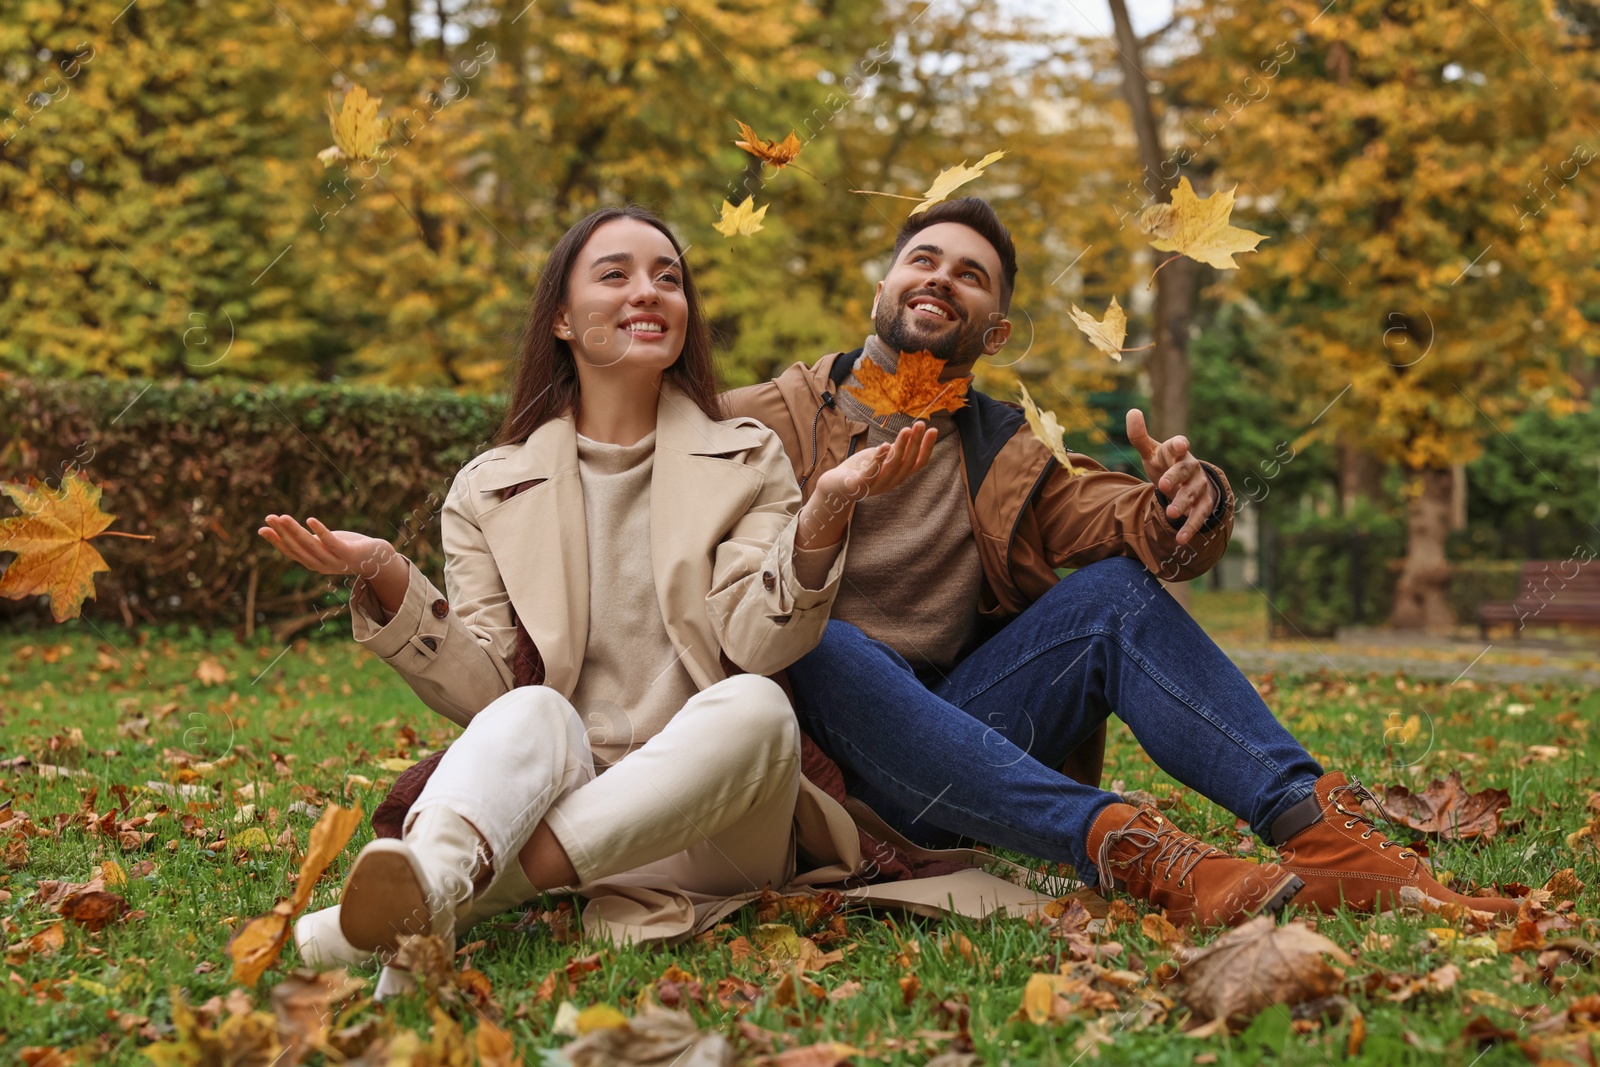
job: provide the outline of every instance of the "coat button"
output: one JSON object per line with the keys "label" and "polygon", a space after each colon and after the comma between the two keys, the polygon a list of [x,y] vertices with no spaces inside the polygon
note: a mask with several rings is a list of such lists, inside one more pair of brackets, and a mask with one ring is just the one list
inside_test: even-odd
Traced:
{"label": "coat button", "polygon": [[431,636],[424,636],[422,639],[423,643],[432,651],[437,651],[437,642],[435,638]]}
{"label": "coat button", "polygon": [[441,598],[436,600],[432,605],[431,609],[434,617],[442,619],[447,616],[449,608],[447,601]]}
{"label": "coat button", "polygon": [[762,582],[765,589],[769,591],[774,590],[776,583],[776,579],[774,574],[769,570],[763,572],[762,577]]}

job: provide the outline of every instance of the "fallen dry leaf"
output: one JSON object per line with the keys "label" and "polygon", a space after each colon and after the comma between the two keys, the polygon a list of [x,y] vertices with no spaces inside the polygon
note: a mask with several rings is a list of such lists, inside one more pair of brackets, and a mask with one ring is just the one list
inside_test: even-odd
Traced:
{"label": "fallen dry leaf", "polygon": [[1267,1006],[1280,1003],[1292,1005],[1334,993],[1343,981],[1343,974],[1324,959],[1328,956],[1348,966],[1354,961],[1336,944],[1298,921],[1277,927],[1272,916],[1263,915],[1225,933],[1209,945],[1201,948],[1179,948],[1176,953],[1180,968],[1177,979],[1185,985],[1181,1000],[1200,1019],[1226,1026],[1242,1026]]}
{"label": "fallen dry leaf", "polygon": [[0,519],[0,543],[17,555],[0,577],[0,595],[15,599],[48,594],[53,618],[57,623],[81,616],[83,599],[94,596],[94,574],[111,570],[90,540],[101,535],[154,539],[150,536],[105,531],[117,517],[100,510],[101,489],[71,469],[63,475],[58,489],[53,490],[30,475],[26,484],[0,482],[0,491],[21,509],[22,515]]}
{"label": "fallen dry leaf", "polygon": [[1071,318],[1076,326],[1088,339],[1094,347],[1120,363],[1127,329],[1127,316],[1113,295],[1103,319],[1099,321],[1073,304],[1070,311]]}
{"label": "fallen dry leaf", "polygon": [[1019,382],[1022,405],[1026,420],[1034,437],[1047,447],[1057,462],[1072,476],[1083,474],[1072,462],[1063,441],[1063,432],[1055,413],[1037,408],[1024,383]]}
{"label": "fallen dry leaf", "polygon": [[1409,828],[1450,840],[1494,837],[1500,828],[1499,813],[1510,806],[1510,795],[1502,789],[1488,789],[1475,793],[1468,792],[1462,782],[1459,771],[1452,770],[1446,780],[1432,780],[1423,792],[1414,794],[1404,786],[1388,786],[1379,800],[1384,814],[1393,821]]}
{"label": "fallen dry leaf", "polygon": [[1208,198],[1198,198],[1185,175],[1173,191],[1170,203],[1154,205],[1142,211],[1137,222],[1141,231],[1151,236],[1150,246],[1161,251],[1172,251],[1219,269],[1238,269],[1233,254],[1253,250],[1265,236],[1230,225],[1230,217],[1234,204],[1234,191],[1218,191]]}
{"label": "fallen dry leaf", "polygon": [[65,919],[84,926],[93,933],[118,920],[129,911],[125,899],[116,894],[103,891],[91,891],[72,894],[62,901],[59,912]]}
{"label": "fallen dry leaf", "polygon": [[735,1062],[733,1048],[721,1033],[711,1030],[701,1030],[687,1013],[647,1005],[640,1014],[618,1026],[596,1030],[564,1046],[560,1052],[575,1067],[629,1067],[633,1065],[671,1065],[675,1067],[731,1067]]}
{"label": "fallen dry leaf", "polygon": [[762,139],[746,124],[736,120],[743,140],[733,142],[736,146],[779,169],[789,165],[800,153],[802,146],[795,131],[791,130],[787,137],[781,142]]}
{"label": "fallen dry leaf", "polygon": [[755,202],[753,196],[745,199],[737,208],[725,199],[722,204],[720,218],[712,227],[726,237],[749,236],[763,229],[762,221],[769,205],[763,205],[759,210],[755,210]]}
{"label": "fallen dry leaf", "polygon": [[294,971],[271,990],[271,1001],[278,1024],[280,1038],[286,1044],[284,1066],[296,1064],[325,1043],[335,1012],[359,993],[367,984],[364,980],[350,976],[343,968],[321,973],[303,969]]}
{"label": "fallen dry leaf", "polygon": [[328,112],[335,145],[317,153],[325,168],[339,161],[363,161],[375,159],[378,147],[387,137],[388,121],[377,117],[381,97],[371,96],[360,84],[352,84],[335,110],[330,93]]}
{"label": "fallen dry leaf", "polygon": [[947,361],[933,356],[930,351],[908,352],[901,351],[894,374],[890,374],[868,356],[854,372],[861,386],[845,386],[849,392],[871,408],[874,416],[905,414],[914,418],[923,418],[934,412],[954,411],[967,406],[966,394],[972,379],[970,375],[939,381]]}
{"label": "fallen dry leaf", "polygon": [[309,902],[317,881],[335,856],[342,850],[360,821],[362,813],[359,806],[349,809],[330,804],[311,831],[310,841],[292,898],[279,901],[269,913],[254,917],[241,926],[229,940],[227,950],[233,962],[232,981],[244,985],[254,985],[264,971],[276,961],[288,937],[293,920]]}

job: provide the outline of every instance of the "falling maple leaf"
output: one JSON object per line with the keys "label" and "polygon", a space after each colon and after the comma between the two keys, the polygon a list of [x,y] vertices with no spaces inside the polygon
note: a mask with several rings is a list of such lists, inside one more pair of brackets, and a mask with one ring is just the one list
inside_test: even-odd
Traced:
{"label": "falling maple leaf", "polygon": [[1197,198],[1187,177],[1181,177],[1169,204],[1154,205],[1142,211],[1137,222],[1141,231],[1152,236],[1151,247],[1161,251],[1172,251],[1219,269],[1238,269],[1232,254],[1253,250],[1265,236],[1230,225],[1229,220],[1234,204],[1234,190],[1220,191],[1205,199]]}
{"label": "falling maple leaf", "polygon": [[318,157],[327,168],[340,161],[363,161],[375,159],[378,148],[387,137],[388,121],[378,118],[378,108],[382,97],[372,96],[359,84],[352,84],[336,110],[330,93],[328,112],[335,145],[319,152]]}
{"label": "falling maple leaf", "polygon": [[762,221],[769,205],[764,205],[758,210],[754,210],[754,197],[749,197],[736,208],[726,200],[723,201],[720,220],[713,224],[714,228],[726,237],[751,235],[763,228]]}
{"label": "falling maple leaf", "polygon": [[871,408],[875,417],[902,413],[918,419],[934,412],[959,410],[967,405],[966,394],[972,379],[971,375],[940,381],[940,376],[947,362],[925,350],[916,352],[901,352],[895,373],[890,374],[869,357],[854,372],[861,386],[846,386],[849,392]]}
{"label": "falling maple leaf", "polygon": [[792,163],[801,151],[802,146],[795,132],[791,130],[787,137],[781,142],[765,140],[757,136],[747,124],[736,120],[743,139],[732,143],[760,159],[780,169]]}
{"label": "falling maple leaf", "polygon": [[1298,921],[1277,927],[1273,916],[1263,915],[1229,931],[1204,948],[1177,948],[1178,979],[1186,985],[1181,999],[1201,1020],[1209,1020],[1200,1030],[1213,1033],[1245,1023],[1271,1004],[1293,1005],[1337,992],[1344,975],[1323,957],[1329,957],[1348,966],[1354,962],[1337,944]]}
{"label": "falling maple leaf", "polygon": [[1095,347],[1120,363],[1123,352],[1144,350],[1154,348],[1153,344],[1134,349],[1127,349],[1122,346],[1126,338],[1127,324],[1126,314],[1113,295],[1103,319],[1099,321],[1073,304],[1070,313],[1074,323]]}
{"label": "falling maple leaf", "polygon": [[1006,155],[1004,149],[987,154],[976,165],[968,166],[964,160],[960,165],[943,170],[923,195],[919,197],[869,190],[852,189],[851,192],[919,201],[909,214],[915,215],[942,201],[958,188],[982,175],[987,167]]}
{"label": "falling maple leaf", "polygon": [[111,571],[100,553],[87,542],[97,536],[118,536],[150,540],[154,537],[106,530],[116,517],[99,510],[102,489],[70,470],[63,478],[59,491],[51,491],[31,476],[26,484],[0,482],[0,490],[24,511],[22,515],[0,520],[0,550],[18,554],[0,577],[0,594],[13,599],[49,594],[53,618],[59,623],[81,615],[83,599],[94,596],[94,574]]}
{"label": "falling maple leaf", "polygon": [[238,929],[228,943],[227,950],[233,962],[232,981],[244,985],[253,985],[265,970],[275,962],[287,940],[293,920],[308,904],[316,883],[333,859],[345,846],[360,821],[362,813],[359,805],[349,809],[330,804],[314,826],[292,898],[280,901],[268,912],[250,919]]}
{"label": "falling maple leaf", "polygon": [[1024,384],[1019,381],[1022,405],[1026,419],[1034,436],[1050,450],[1053,457],[1072,477],[1087,473],[1073,464],[1062,440],[1063,431],[1054,413],[1040,410],[1032,400]]}
{"label": "falling maple leaf", "polygon": [[1380,801],[1383,812],[1390,819],[1409,828],[1450,840],[1494,837],[1500,830],[1499,813],[1511,805],[1507,790],[1488,789],[1475,793],[1468,792],[1462,782],[1459,771],[1452,770],[1446,780],[1433,779],[1421,793],[1414,794],[1404,786],[1389,786]]}

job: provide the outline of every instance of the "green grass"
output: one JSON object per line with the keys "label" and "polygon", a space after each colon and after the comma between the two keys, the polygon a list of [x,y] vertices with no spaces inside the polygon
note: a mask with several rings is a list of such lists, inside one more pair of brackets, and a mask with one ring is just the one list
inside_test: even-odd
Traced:
{"label": "green grass", "polygon": [[[225,634],[104,630],[78,624],[0,636],[0,755],[73,768],[83,776],[44,777],[25,767],[4,770],[1,798],[45,831],[0,879],[5,940],[15,946],[56,918],[30,899],[40,879],[87,880],[108,859],[130,871],[144,859],[155,869],[117,889],[139,915],[95,933],[68,922],[62,951],[14,958],[0,987],[0,1057],[9,1064],[26,1045],[78,1048],[83,1063],[142,1063],[141,1049],[170,1026],[174,985],[194,1004],[231,991],[225,944],[232,928],[289,893],[298,864],[285,849],[212,851],[207,845],[256,825],[274,839],[287,827],[304,848],[311,821],[289,806],[358,800],[369,813],[395,775],[378,762],[443,746],[455,728],[425,709],[390,670],[346,639],[244,647]],[[735,960],[728,943],[758,922],[748,908],[706,942],[659,950],[619,950],[560,941],[548,925],[509,913],[461,938],[488,942],[472,955],[526,1060],[567,1040],[550,1032],[557,1004],[536,999],[538,984],[572,958],[599,950],[603,964],[569,994],[579,1007],[605,1002],[632,1014],[638,997],[673,963],[713,987],[724,976],[747,980],[767,991],[739,1019],[810,1042],[835,1038],[869,1051],[859,1062],[921,1064],[949,1045],[943,1001],[965,998],[977,1052],[988,1063],[1073,1063],[1089,1016],[1037,1027],[1017,1018],[1023,987],[1034,971],[1053,971],[1064,944],[1019,921],[928,921],[852,912],[835,947],[846,959],[810,976],[828,990],[860,982],[859,994],[794,1010],[779,1007],[772,992],[780,980],[752,959]],[[1594,853],[1570,850],[1565,837],[1588,822],[1585,800],[1597,788],[1592,730],[1600,695],[1570,687],[1418,683],[1395,677],[1281,676],[1263,695],[1319,759],[1377,786],[1401,781],[1414,787],[1459,768],[1471,788],[1507,788],[1521,830],[1486,845],[1435,843],[1433,861],[1459,884],[1543,883],[1554,869],[1573,867],[1590,886],[1577,896],[1577,914],[1596,913]],[[1461,1031],[1478,1014],[1525,1037],[1531,1028],[1503,1007],[1545,1005],[1548,1013],[1600,988],[1593,970],[1569,967],[1559,994],[1520,975],[1536,954],[1504,955],[1471,967],[1448,942],[1435,949],[1425,932],[1438,918],[1337,916],[1319,928],[1357,956],[1344,992],[1365,1019],[1364,1063],[1473,1062],[1480,1049]],[[1283,1012],[1269,1011],[1243,1036],[1197,1040],[1181,1036],[1182,1008],[1141,1027],[1108,1017],[1115,1043],[1099,1049],[1102,1062],[1244,1064],[1269,1054],[1294,1063],[1345,1062],[1350,1016],[1295,1034]],[[1240,844],[1232,816],[1178,787],[1143,756],[1124,727],[1113,724],[1106,778],[1169,798],[1176,823],[1227,849]],[[1375,974],[1425,974],[1454,958],[1463,968],[1456,988],[1397,1004],[1365,988]],[[172,805],[146,828],[156,837],[133,851],[85,824],[117,804],[117,786],[127,789],[128,818]],[[430,1020],[423,996],[355,1008],[352,1021],[381,1015],[426,1033]],[[1124,925],[1118,967],[1153,972],[1171,953]],[[312,907],[334,903],[347,862],[371,833],[365,824],[318,888]],[[198,803],[164,798],[142,786],[187,777],[207,791]],[[297,959],[292,944],[252,992],[258,1008]],[[918,941],[915,994],[904,996],[898,938]],[[736,1035],[735,1018],[707,997],[710,1007],[690,1006],[699,1023]],[[1417,737],[1401,750],[1385,744],[1386,730],[1418,715]],[[1515,1044],[1490,1045],[1480,1064],[1525,1063]],[[222,685],[201,684],[195,670],[209,656],[227,672]],[[1577,1054],[1587,1037],[1563,1046],[1545,1043],[1544,1055]],[[960,932],[977,954],[940,951]],[[186,752],[224,765],[185,771]],[[1527,761],[1531,745],[1555,746],[1553,758]],[[254,785],[252,816],[235,791]],[[1373,933],[1387,936],[1387,947],[1362,947]],[[471,1030],[472,1010],[454,1009]]]}

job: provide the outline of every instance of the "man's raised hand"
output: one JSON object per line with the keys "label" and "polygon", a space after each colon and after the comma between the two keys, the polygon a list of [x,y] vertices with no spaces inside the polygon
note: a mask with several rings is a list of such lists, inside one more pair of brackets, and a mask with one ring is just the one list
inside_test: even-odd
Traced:
{"label": "man's raised hand", "polygon": [[1178,543],[1187,543],[1209,517],[1217,503],[1216,489],[1200,462],[1190,453],[1188,439],[1180,434],[1160,443],[1149,434],[1142,411],[1131,408],[1125,416],[1128,440],[1139,453],[1148,477],[1170,500],[1166,513],[1168,518],[1189,517],[1176,536]]}

